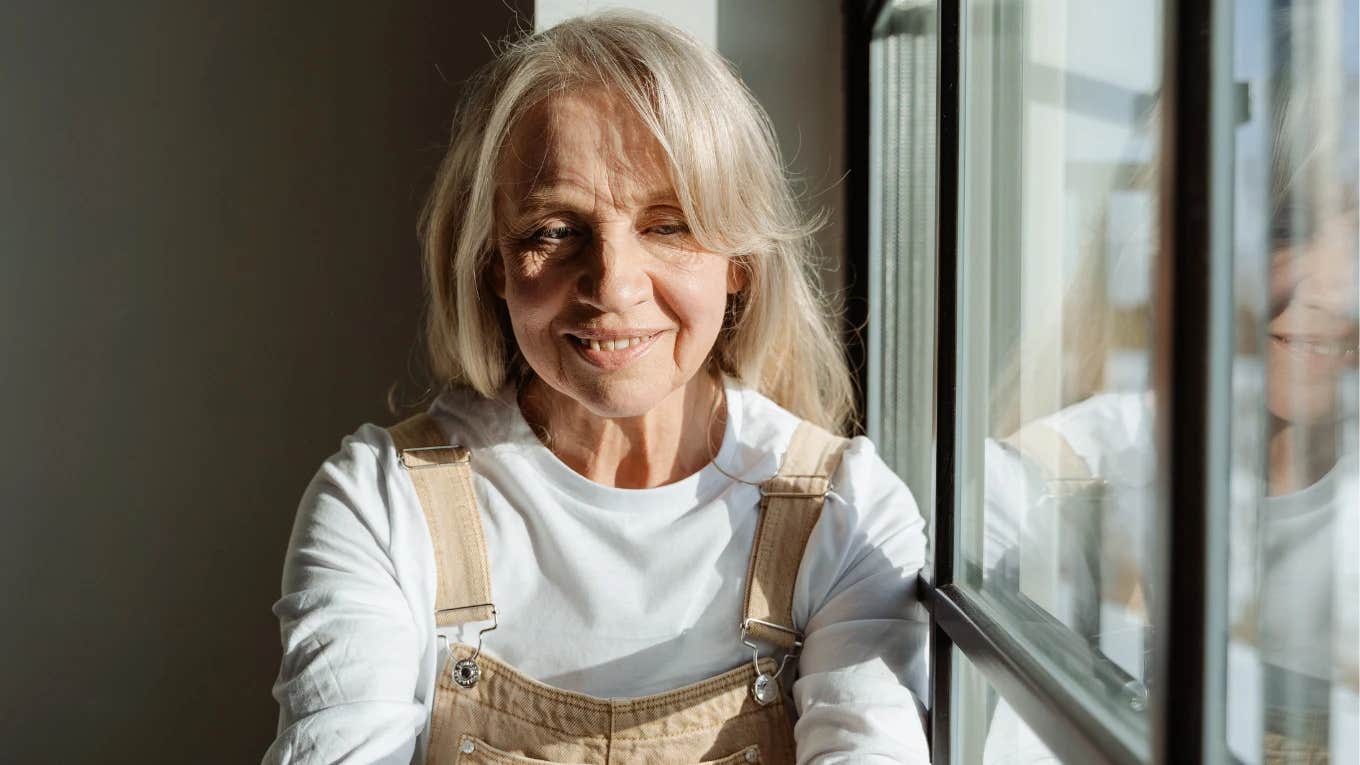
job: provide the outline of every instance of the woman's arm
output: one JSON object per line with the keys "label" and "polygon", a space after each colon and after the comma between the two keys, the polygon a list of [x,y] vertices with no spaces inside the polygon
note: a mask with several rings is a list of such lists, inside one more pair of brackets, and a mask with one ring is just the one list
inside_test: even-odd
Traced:
{"label": "woman's arm", "polygon": [[918,577],[925,560],[924,522],[908,489],[877,455],[868,439],[858,438],[848,448],[801,567],[795,608],[807,610],[794,616],[806,625],[805,644],[793,693],[800,717],[795,729],[799,763],[879,762],[927,763],[929,759],[923,722],[927,675],[928,617],[918,600]]}
{"label": "woman's arm", "polygon": [[376,429],[367,425],[322,466],[302,498],[284,565],[281,597],[273,609],[280,622],[284,657],[273,692],[280,705],[279,735],[264,757],[264,763],[409,763],[417,735],[428,719],[425,706],[416,696],[424,648],[389,550],[391,535],[386,471],[373,444]]}

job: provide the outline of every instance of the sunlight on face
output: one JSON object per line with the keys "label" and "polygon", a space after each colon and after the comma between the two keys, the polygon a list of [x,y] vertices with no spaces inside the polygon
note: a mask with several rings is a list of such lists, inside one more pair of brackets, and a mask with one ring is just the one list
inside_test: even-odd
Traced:
{"label": "sunlight on face", "polygon": [[604,90],[554,96],[528,113],[511,132],[498,167],[496,209],[498,254],[492,273],[496,293],[505,301],[518,347],[537,376],[550,387],[603,418],[642,416],[690,382],[704,364],[721,328],[728,294],[739,285],[728,257],[702,249],[692,236],[674,191],[663,150],[629,106]]}

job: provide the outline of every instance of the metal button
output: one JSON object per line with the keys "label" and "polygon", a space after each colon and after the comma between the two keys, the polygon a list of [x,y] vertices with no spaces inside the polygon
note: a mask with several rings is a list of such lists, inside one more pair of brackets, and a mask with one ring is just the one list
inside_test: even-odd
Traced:
{"label": "metal button", "polygon": [[756,763],[758,760],[758,752],[753,748],[747,750],[744,755],[745,760],[749,763]]}
{"label": "metal button", "polygon": [[464,659],[455,663],[452,672],[453,679],[455,683],[464,688],[471,688],[475,686],[480,678],[481,672],[479,667],[475,661],[471,659]]}
{"label": "metal button", "polygon": [[474,752],[475,748],[474,742],[469,738],[465,737],[462,741],[460,747],[460,751],[465,754],[470,754]]}
{"label": "metal button", "polygon": [[763,706],[773,703],[777,698],[779,694],[779,689],[775,678],[765,673],[761,673],[754,682],[752,688],[752,692],[756,701]]}

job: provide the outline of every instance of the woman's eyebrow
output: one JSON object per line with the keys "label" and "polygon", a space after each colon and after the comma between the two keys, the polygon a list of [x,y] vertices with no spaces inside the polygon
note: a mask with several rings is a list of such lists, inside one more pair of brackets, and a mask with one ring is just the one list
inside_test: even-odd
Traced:
{"label": "woman's eyebrow", "polygon": [[[530,215],[554,209],[578,212],[587,212],[594,209],[596,201],[593,194],[576,184],[568,183],[554,183],[536,186],[519,199],[511,199],[517,216]],[[637,209],[661,206],[681,207],[674,189],[668,187],[658,188],[639,194],[629,195],[628,206]],[[632,202],[633,198],[641,201]]]}
{"label": "woman's eyebrow", "polygon": [[516,215],[530,215],[552,209],[564,209],[574,211],[583,211],[593,207],[593,197],[571,184],[556,184],[545,186],[536,186],[523,196],[511,199]]}
{"label": "woman's eyebrow", "polygon": [[671,190],[666,190],[656,192],[646,197],[644,202],[638,206],[641,208],[668,207],[674,208],[677,210],[683,210],[676,194]]}

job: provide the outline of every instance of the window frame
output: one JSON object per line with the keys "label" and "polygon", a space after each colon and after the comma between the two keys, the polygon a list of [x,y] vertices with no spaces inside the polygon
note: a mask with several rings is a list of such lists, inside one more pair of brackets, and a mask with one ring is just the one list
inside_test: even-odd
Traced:
{"label": "window frame", "polygon": [[[1155,522],[1159,541],[1152,571],[1158,582],[1177,582],[1154,606],[1154,660],[1149,702],[1149,740],[1141,752],[1109,730],[989,614],[989,609],[956,583],[958,370],[959,191],[963,0],[937,0],[937,179],[935,345],[935,463],[931,558],[923,575],[923,598],[930,612],[930,737],[933,762],[950,763],[952,649],[956,645],[1054,753],[1065,761],[1086,763],[1215,762],[1225,758],[1225,645],[1227,558],[1226,524],[1232,315],[1231,256],[1232,126],[1236,108],[1232,81],[1232,5],[1221,0],[1165,0],[1162,14],[1163,60],[1158,251],[1154,257],[1151,377],[1157,403],[1159,488]],[[848,288],[847,341],[863,393],[867,391],[868,348],[860,331],[875,308],[869,304],[870,212],[875,169],[871,167],[870,46],[882,15],[893,10],[886,0],[849,0],[845,5],[848,187]]]}

